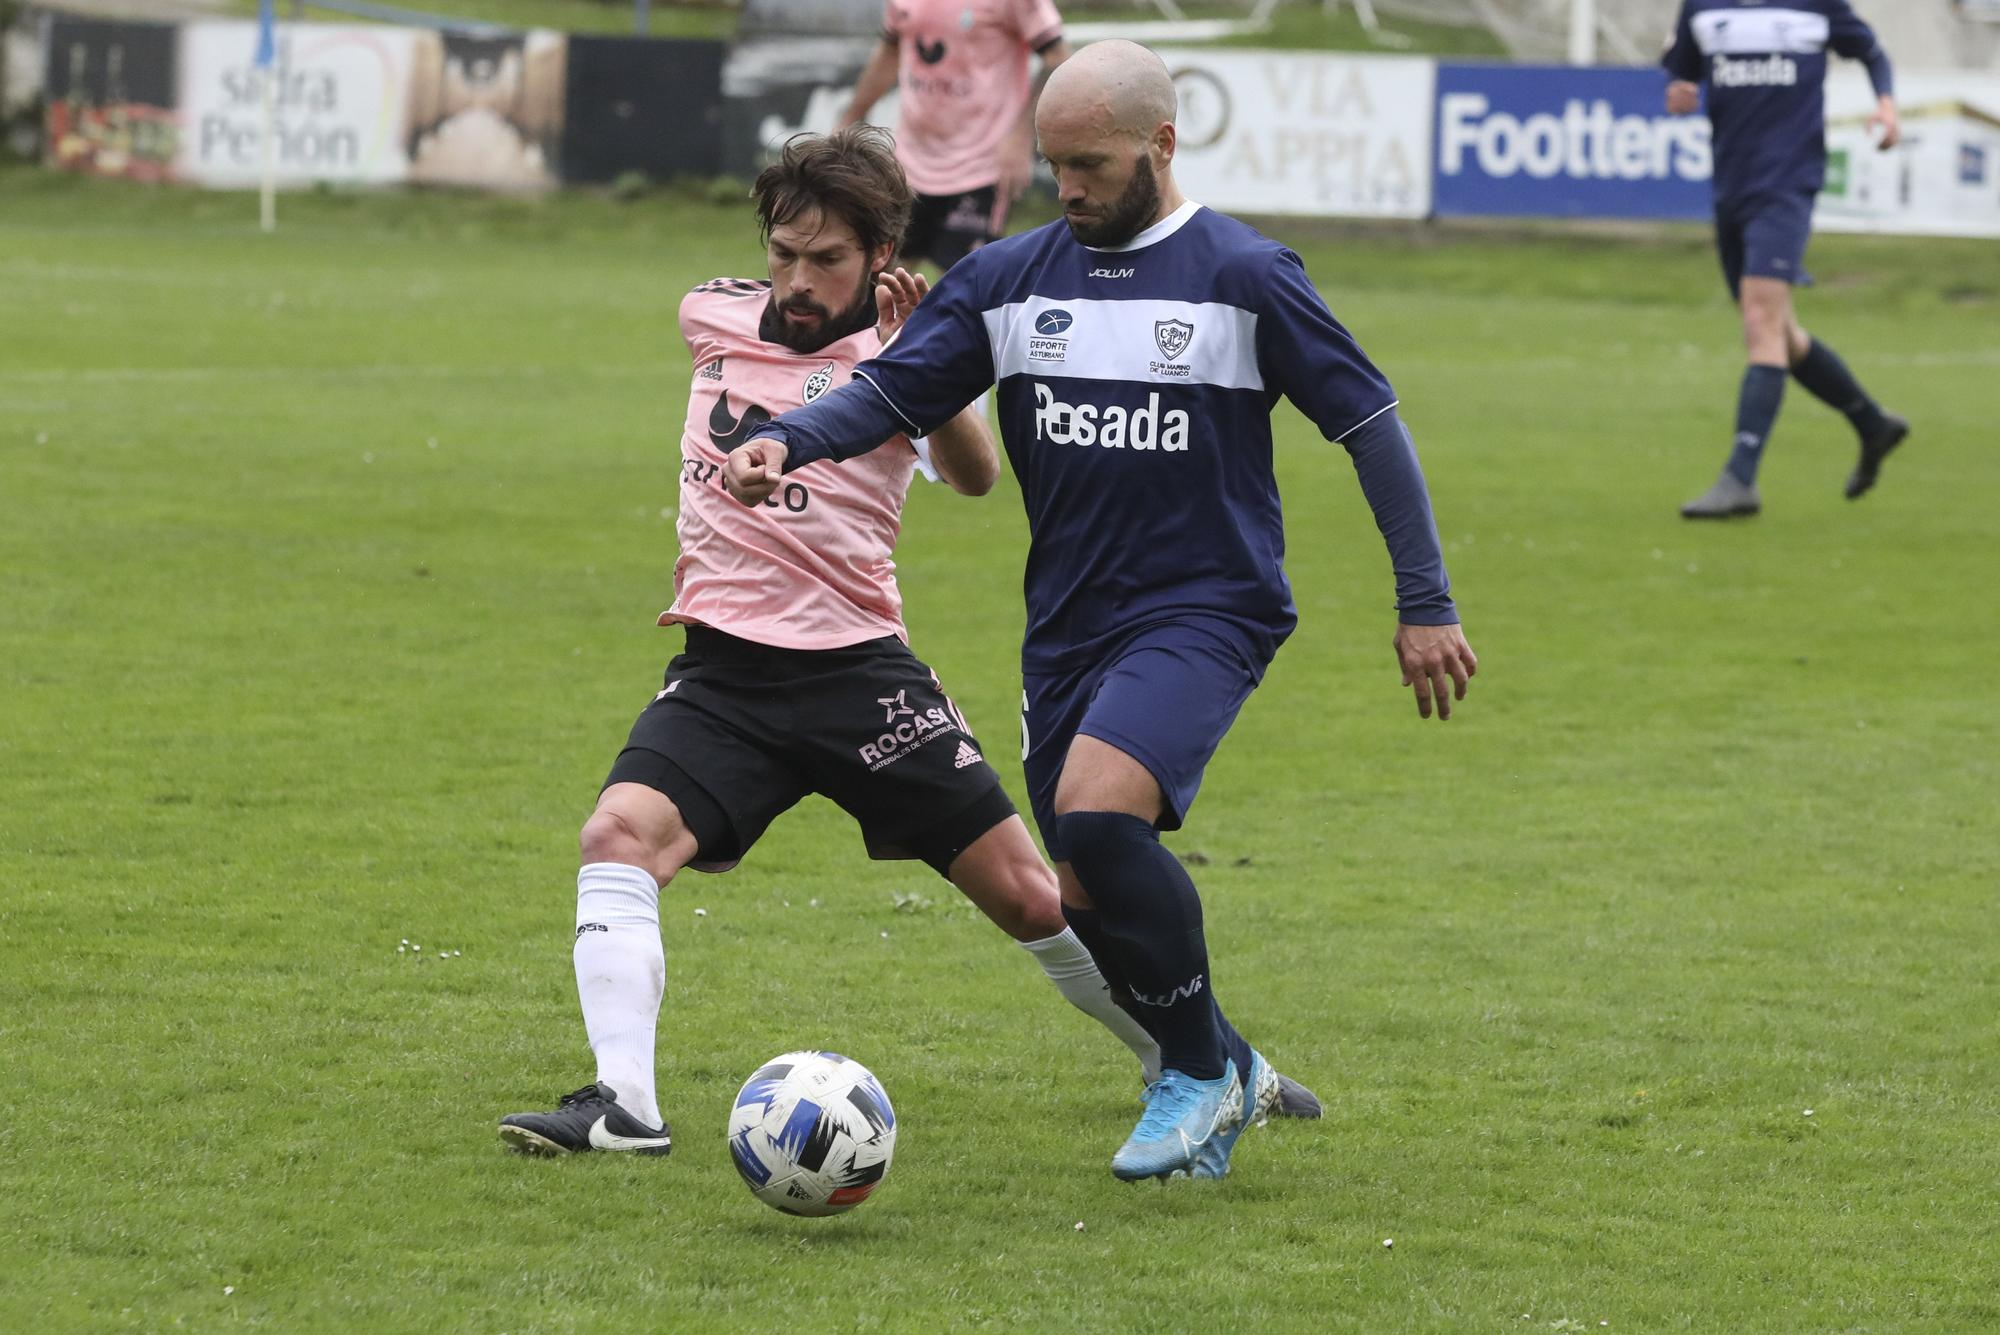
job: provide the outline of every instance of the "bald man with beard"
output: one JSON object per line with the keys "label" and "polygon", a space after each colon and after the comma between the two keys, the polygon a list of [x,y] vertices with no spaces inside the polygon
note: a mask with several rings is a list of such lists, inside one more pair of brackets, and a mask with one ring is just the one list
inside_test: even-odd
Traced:
{"label": "bald man with beard", "polygon": [[1184,822],[1208,761],[1298,618],[1283,567],[1284,535],[1269,416],[1281,394],[1348,451],[1391,557],[1399,614],[1392,645],[1420,716],[1448,718],[1478,665],[1458,623],[1423,476],[1390,385],[1329,311],[1294,253],[1243,224],[1185,199],[1173,179],[1176,97],[1165,65],[1144,46],[1113,40],[1087,46],[1053,73],[1037,109],[1038,146],[1056,175],[1063,219],[986,247],[952,269],[914,313],[895,347],[856,368],[854,383],[763,426],[725,462],[726,486],[745,504],[761,503],[787,474],[864,454],[887,434],[929,432],[994,384],[1004,442],[1029,515],[1023,679],[1024,765],[1034,814],[1059,876],[1066,918],[1161,1047],[1163,1073],[1111,1168],[1119,1179],[1224,1176],[1242,1129],[1280,1098],[1271,1065],[1221,1017],[1212,985],[1201,900],[1187,871],[1158,839]]}

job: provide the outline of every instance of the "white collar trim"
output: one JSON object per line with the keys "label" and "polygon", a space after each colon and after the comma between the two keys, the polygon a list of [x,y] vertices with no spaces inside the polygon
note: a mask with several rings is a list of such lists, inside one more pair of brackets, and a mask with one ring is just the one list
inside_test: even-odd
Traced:
{"label": "white collar trim", "polygon": [[1148,227],[1123,245],[1085,248],[1098,253],[1120,253],[1138,250],[1155,244],[1172,235],[1187,223],[1202,206],[1195,201],[1187,200],[1173,212]]}

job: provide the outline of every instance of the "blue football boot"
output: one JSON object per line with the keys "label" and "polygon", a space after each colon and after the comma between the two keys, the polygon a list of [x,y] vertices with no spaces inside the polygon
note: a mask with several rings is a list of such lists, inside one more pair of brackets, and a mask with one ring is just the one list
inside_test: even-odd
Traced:
{"label": "blue football boot", "polygon": [[1198,1080],[1169,1068],[1147,1090],[1145,1111],[1127,1142],[1113,1155],[1112,1175],[1126,1181],[1190,1175],[1202,1151],[1217,1135],[1233,1134],[1245,1118],[1244,1087],[1231,1060],[1221,1077],[1211,1080]]}
{"label": "blue football boot", "polygon": [[1277,1108],[1280,1100],[1280,1077],[1259,1052],[1252,1048],[1251,1074],[1244,1093],[1245,1114],[1232,1128],[1217,1130],[1198,1151],[1190,1176],[1204,1179],[1219,1179],[1227,1175],[1234,1146],[1244,1130],[1253,1123],[1263,1125]]}

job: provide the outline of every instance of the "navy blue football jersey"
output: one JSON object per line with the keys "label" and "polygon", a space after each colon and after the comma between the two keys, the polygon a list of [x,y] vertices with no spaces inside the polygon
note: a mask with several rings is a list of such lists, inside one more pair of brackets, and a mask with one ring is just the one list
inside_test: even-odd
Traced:
{"label": "navy blue football jersey", "polygon": [[1785,5],[1754,0],[1684,0],[1675,32],[1662,64],[1674,78],[1704,84],[1706,109],[1713,126],[1715,197],[1724,203],[1763,193],[1819,191],[1825,177],[1824,88],[1829,52],[1866,62],[1877,93],[1892,91],[1888,60],[1871,28],[1855,14],[1847,0],[1793,0]]}
{"label": "navy blue football jersey", "polygon": [[[1026,504],[1032,541],[1024,580],[1028,615],[1024,664],[1049,667],[1086,660],[1138,626],[1178,616],[1198,616],[1234,627],[1249,653],[1266,660],[1297,622],[1284,568],[1284,530],[1272,459],[1271,411],[1282,394],[1336,441],[1394,408],[1395,392],[1326,307],[1294,253],[1237,220],[1189,203],[1115,250],[1081,246],[1062,221],[986,246],[949,271],[886,352],[856,368],[911,432],[926,433],[949,420],[988,386],[995,386],[1003,441]],[[1424,553],[1397,566],[1405,621],[1456,622],[1419,474],[1420,522],[1389,519],[1392,543]],[[824,401],[776,420],[799,459],[837,457],[818,429],[842,410]]]}

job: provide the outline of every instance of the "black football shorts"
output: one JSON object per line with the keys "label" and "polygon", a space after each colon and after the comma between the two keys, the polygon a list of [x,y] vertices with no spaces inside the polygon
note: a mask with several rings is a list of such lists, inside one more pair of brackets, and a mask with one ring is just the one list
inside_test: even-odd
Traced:
{"label": "black football shorts", "polygon": [[743,857],[776,817],[813,792],[831,799],[858,821],[870,856],[880,859],[921,859],[943,875],[963,849],[1016,812],[963,717],[929,668],[894,636],[834,650],[792,650],[761,645],[703,627],[689,626],[685,650],[668,664],[662,689],[638,718],[605,783],[643,783],[672,798],[699,846],[691,865],[702,871],[725,871]]}
{"label": "black football shorts", "polygon": [[907,264],[928,258],[942,270],[947,270],[978,248],[1004,235],[1008,206],[998,201],[998,185],[990,185],[960,194],[938,196],[918,194],[914,201],[911,219],[900,250],[900,259]]}

